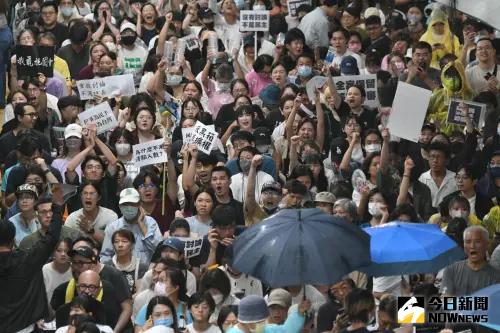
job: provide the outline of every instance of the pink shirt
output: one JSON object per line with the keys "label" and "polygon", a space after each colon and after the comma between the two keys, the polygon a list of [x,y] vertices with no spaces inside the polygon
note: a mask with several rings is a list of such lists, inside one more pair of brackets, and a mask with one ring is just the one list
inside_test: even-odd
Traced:
{"label": "pink shirt", "polygon": [[259,74],[253,70],[251,70],[245,77],[246,80],[249,85],[251,98],[252,97],[258,96],[261,91],[269,85],[273,83],[272,79],[269,77],[263,77]]}
{"label": "pink shirt", "polygon": [[222,105],[227,104],[234,102],[234,99],[230,92],[231,91],[224,92],[216,91],[215,84],[213,80],[209,80],[207,86],[205,90],[208,98],[208,111],[212,116],[213,120],[215,120],[220,109]]}

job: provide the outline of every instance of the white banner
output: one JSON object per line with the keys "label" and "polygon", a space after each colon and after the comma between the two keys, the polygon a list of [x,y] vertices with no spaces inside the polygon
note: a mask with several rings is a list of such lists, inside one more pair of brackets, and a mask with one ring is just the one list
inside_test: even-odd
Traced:
{"label": "white banner", "polygon": [[89,124],[96,124],[96,132],[98,135],[103,133],[109,130],[112,130],[118,126],[117,120],[108,102],[103,102],[77,115],[83,127]]}
{"label": "white banner", "polygon": [[80,80],[76,82],[80,97],[81,100],[86,100],[91,99],[97,96],[106,97],[114,97],[119,95],[124,96],[130,96],[136,93],[132,74],[127,74],[123,75],[109,76],[108,77],[85,80]]}
{"label": "white banner", "polygon": [[133,161],[136,167],[140,167],[148,165],[167,162],[168,158],[167,154],[163,147],[164,143],[164,139],[158,139],[144,143],[133,145]]}

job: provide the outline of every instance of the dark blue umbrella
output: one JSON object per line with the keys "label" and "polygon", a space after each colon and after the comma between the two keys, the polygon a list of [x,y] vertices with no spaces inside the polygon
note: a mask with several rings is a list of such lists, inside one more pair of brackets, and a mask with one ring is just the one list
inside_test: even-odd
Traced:
{"label": "dark blue umbrella", "polygon": [[[500,332],[500,284],[495,284],[479,290],[470,295],[472,300],[473,308],[469,311],[458,311],[462,314],[479,315],[487,315],[487,321],[485,324],[484,322],[478,323],[481,325]],[[485,297],[486,304],[487,306],[485,310],[482,306],[480,310],[476,302],[476,297]]]}
{"label": "dark blue umbrella", "polygon": [[371,276],[385,276],[420,273],[431,273],[436,272],[454,262],[464,259],[465,256],[463,250],[435,224],[410,223],[398,222],[392,222],[380,226],[363,229],[371,236],[371,254],[372,262],[369,266],[359,269]]}
{"label": "dark blue umbrella", "polygon": [[246,230],[234,241],[234,252],[232,265],[238,270],[253,276],[274,287],[291,286],[297,286],[305,284],[319,284],[328,285],[339,281],[344,276],[360,267],[370,263],[370,239],[368,235],[356,226],[342,219],[328,215],[317,209],[285,209]]}

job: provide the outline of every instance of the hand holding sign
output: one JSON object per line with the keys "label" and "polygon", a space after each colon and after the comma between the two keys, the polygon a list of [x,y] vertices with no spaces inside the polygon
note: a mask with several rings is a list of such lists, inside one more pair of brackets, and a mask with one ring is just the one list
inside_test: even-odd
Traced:
{"label": "hand holding sign", "polygon": [[79,114],[78,117],[82,125],[85,126],[93,125],[96,129],[98,135],[103,133],[109,130],[112,130],[118,126],[118,122],[115,116],[108,103],[109,102],[104,102]]}
{"label": "hand holding sign", "polygon": [[138,167],[154,164],[167,162],[168,156],[164,148],[165,143],[164,139],[158,139],[151,141],[135,145],[131,148],[133,148],[133,158],[134,164]]}

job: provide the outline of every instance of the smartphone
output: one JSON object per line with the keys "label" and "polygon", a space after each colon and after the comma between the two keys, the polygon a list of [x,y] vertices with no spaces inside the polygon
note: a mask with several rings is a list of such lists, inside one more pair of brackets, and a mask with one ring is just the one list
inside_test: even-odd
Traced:
{"label": "smartphone", "polygon": [[104,19],[107,19],[107,11],[103,11],[103,13],[102,14]]}
{"label": "smartphone", "polygon": [[335,56],[333,49],[333,48],[330,47],[325,57],[324,62],[329,65],[332,64],[333,60],[334,60]]}
{"label": "smartphone", "polygon": [[484,77],[487,82],[493,75],[489,72],[487,72]]}
{"label": "smartphone", "polygon": [[283,33],[279,33],[276,40],[276,46],[283,46],[284,44],[285,38],[285,34]]}

